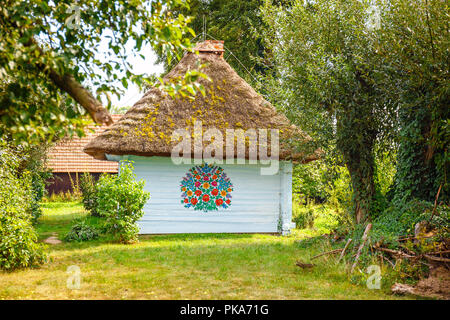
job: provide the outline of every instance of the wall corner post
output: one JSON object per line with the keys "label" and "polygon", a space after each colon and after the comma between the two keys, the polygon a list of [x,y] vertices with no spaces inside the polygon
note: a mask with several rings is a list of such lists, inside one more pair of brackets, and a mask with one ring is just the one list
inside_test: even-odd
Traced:
{"label": "wall corner post", "polygon": [[293,166],[291,161],[280,161],[281,169],[280,167],[281,179],[281,194],[280,213],[281,235],[289,235],[291,229],[295,227],[295,225],[292,221],[292,180]]}

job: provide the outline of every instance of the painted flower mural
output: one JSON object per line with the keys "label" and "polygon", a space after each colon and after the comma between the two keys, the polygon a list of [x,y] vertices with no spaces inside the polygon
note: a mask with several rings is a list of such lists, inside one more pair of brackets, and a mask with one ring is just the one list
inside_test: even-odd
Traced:
{"label": "painted flower mural", "polygon": [[231,193],[233,190],[233,185],[222,168],[218,166],[210,165],[205,163],[200,166],[195,166],[191,168],[181,182],[180,186],[182,194],[181,195],[182,198],[181,203],[187,208],[194,208],[194,210],[200,210],[205,212],[217,210],[220,208],[227,209],[231,204]]}

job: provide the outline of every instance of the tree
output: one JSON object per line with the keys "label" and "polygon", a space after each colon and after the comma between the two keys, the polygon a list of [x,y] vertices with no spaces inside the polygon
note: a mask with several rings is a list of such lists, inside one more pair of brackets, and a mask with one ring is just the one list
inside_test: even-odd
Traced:
{"label": "tree", "polygon": [[373,19],[370,9],[370,1],[316,0],[318,1],[296,1],[288,8],[282,5],[274,6],[268,0],[262,10],[263,20],[268,26],[265,32],[266,43],[273,54],[273,64],[276,68],[276,75],[267,80],[272,89],[272,99],[285,110],[289,117],[298,123],[325,146],[334,145],[342,157],[350,173],[353,190],[354,215],[357,222],[361,223],[370,218],[375,204],[376,186],[374,181],[375,167],[374,151],[378,140],[382,140],[393,128],[395,105],[386,95],[381,84],[385,75],[383,69],[377,68],[381,64],[377,49],[376,28],[370,23]]}
{"label": "tree", "polygon": [[[188,27],[189,19],[179,13],[175,18],[171,13],[174,8],[188,8],[187,2],[182,0],[157,0],[150,3],[142,0],[127,1],[89,0],[74,2],[70,0],[51,2],[40,0],[21,1],[17,0],[5,0],[0,8],[0,135],[10,135],[15,142],[36,143],[41,139],[49,139],[59,134],[62,128],[64,133],[82,132],[80,119],[86,110],[95,122],[108,124],[112,122],[110,115],[100,102],[100,96],[106,96],[109,100],[109,94],[120,94],[119,82],[126,88],[130,81],[141,86],[145,79],[143,75],[135,74],[125,59],[125,45],[133,42],[137,53],[145,44],[160,48],[170,60],[176,54],[178,49],[189,50],[191,46],[187,34],[194,35],[193,30]],[[97,88],[95,95],[89,91],[92,86]],[[106,43],[106,49],[101,52],[99,48]],[[195,76],[187,80],[195,82]]]}
{"label": "tree", "polygon": [[[223,40],[226,48],[233,52],[234,56],[231,55],[229,51],[225,52],[225,56],[230,64],[237,73],[247,81],[255,85],[254,79],[258,74],[267,72],[268,67],[261,63],[267,53],[261,34],[261,30],[263,23],[259,13],[259,9],[263,2],[262,0],[250,0],[246,1],[238,0],[213,0],[209,1],[201,0],[192,0],[190,3],[190,8],[183,8],[178,13],[192,16],[192,21],[190,25],[197,35],[195,41],[203,41],[204,26],[207,34],[204,38],[208,39],[213,38],[219,40]],[[164,53],[159,49],[158,54],[160,62],[167,61]],[[165,63],[166,73],[174,65]]]}
{"label": "tree", "polygon": [[382,27],[379,31],[380,42],[379,51],[387,67],[391,70],[386,88],[400,104],[400,142],[394,188],[391,193],[392,197],[403,202],[416,198],[427,201],[434,201],[437,192],[441,186],[440,199],[448,199],[448,181],[447,177],[450,160],[448,149],[450,138],[449,122],[450,116],[449,103],[450,99],[449,62],[449,6],[445,1],[433,0],[410,1],[406,0],[392,0],[387,3],[383,1],[378,2],[381,14]]}

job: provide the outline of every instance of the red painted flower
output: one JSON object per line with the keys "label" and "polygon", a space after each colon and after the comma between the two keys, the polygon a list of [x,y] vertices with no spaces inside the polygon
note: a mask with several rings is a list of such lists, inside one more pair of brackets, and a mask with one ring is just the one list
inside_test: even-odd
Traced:
{"label": "red painted flower", "polygon": [[180,183],[181,195],[181,202],[184,207],[207,212],[222,209],[227,209],[231,204],[231,191],[233,190],[233,186],[230,180],[224,172],[222,168],[204,163],[200,166],[196,166],[188,170],[189,171]]}

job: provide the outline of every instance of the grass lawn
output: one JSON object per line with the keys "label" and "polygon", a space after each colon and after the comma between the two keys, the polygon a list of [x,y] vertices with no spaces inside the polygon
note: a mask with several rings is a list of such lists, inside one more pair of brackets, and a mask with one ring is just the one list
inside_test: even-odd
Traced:
{"label": "grass lawn", "polygon": [[[380,290],[370,290],[365,287],[351,284],[341,265],[336,265],[330,256],[313,260],[317,265],[311,270],[304,270],[294,265],[297,259],[307,262],[314,255],[325,250],[320,245],[306,248],[297,242],[303,236],[299,231],[288,237],[257,234],[196,234],[141,236],[140,243],[133,245],[122,245],[113,243],[106,238],[84,243],[65,243],[49,246],[51,261],[39,268],[0,274],[0,299],[399,299]],[[37,229],[41,240],[55,234],[61,239],[70,228],[72,218],[87,216],[81,205],[77,203],[46,203]],[[81,288],[77,290],[68,289],[66,284],[68,278],[67,267],[77,265],[81,270]],[[91,224],[99,224],[98,218],[89,218]]]}

